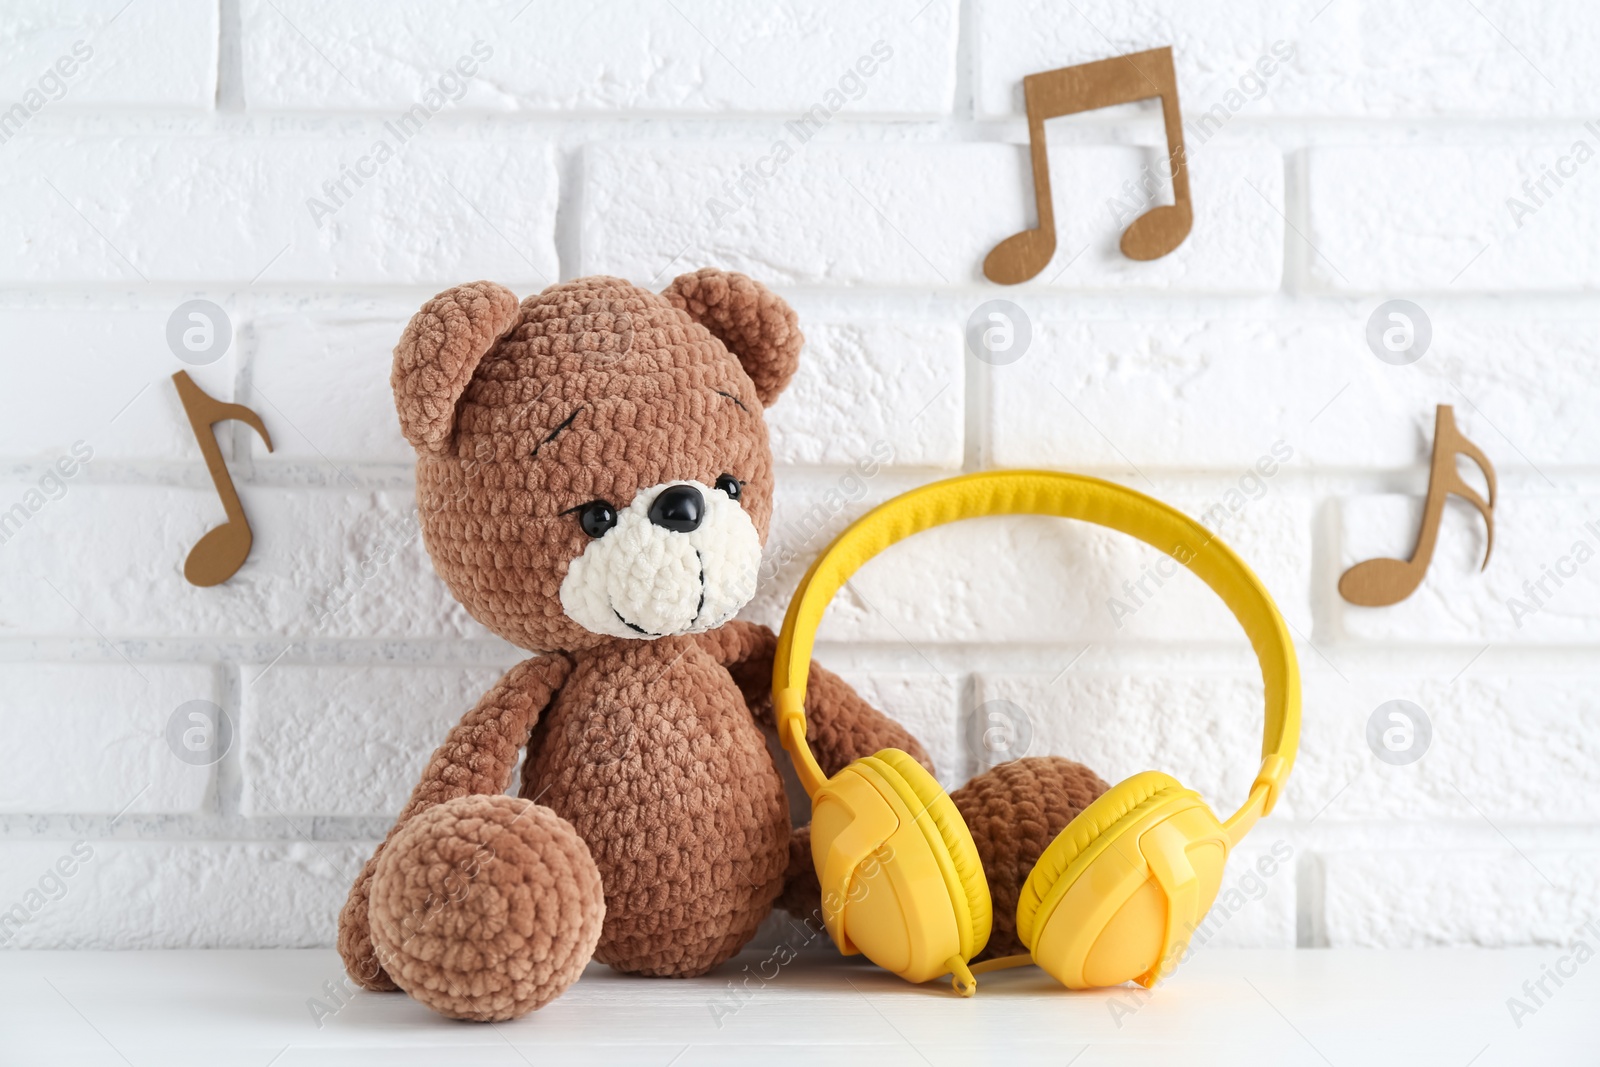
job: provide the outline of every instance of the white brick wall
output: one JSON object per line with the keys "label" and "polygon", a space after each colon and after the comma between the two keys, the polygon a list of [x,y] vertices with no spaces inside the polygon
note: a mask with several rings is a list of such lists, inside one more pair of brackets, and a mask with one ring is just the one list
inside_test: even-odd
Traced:
{"label": "white brick wall", "polygon": [[[1251,113],[1291,117],[1388,118],[1463,116],[1486,119],[1583,114],[1600,100],[1600,80],[1585,57],[1600,35],[1583,0],[1555,0],[1535,5],[1501,2],[1465,6],[1434,2],[1389,5],[1373,3],[1291,5],[1269,0],[1219,4],[1172,0],[1086,0],[1072,4],[1073,18],[1062,17],[1052,0],[991,0],[976,6],[975,91],[978,114],[987,117],[1021,113],[1020,77],[1033,71],[1172,44],[1186,112],[1193,117],[1221,102],[1237,114],[1244,109],[1225,100],[1229,91],[1240,91]],[[1276,42],[1294,47],[1290,62],[1258,66],[1263,55],[1277,59]],[[1268,87],[1266,95],[1243,77],[1254,71]]]}
{"label": "white brick wall", "polygon": [[36,114],[41,110],[25,94],[36,89],[47,106],[97,111],[128,109],[206,111],[213,106],[217,76],[219,18],[217,5],[209,0],[172,0],[159,4],[126,6],[101,0],[20,0],[7,6],[5,31],[0,40],[0,97],[8,106],[19,101]]}
{"label": "white brick wall", "polygon": [[[586,150],[580,270],[647,278],[665,274],[677,262],[717,261],[793,285],[975,290],[981,279],[981,257],[997,242],[1018,229],[1031,210],[1026,154],[1001,144],[799,144],[789,135],[793,156],[780,163],[772,142],[597,145]],[[1042,272],[1040,289],[1273,292],[1279,283],[1282,258],[1282,159],[1275,152],[1251,149],[1214,150],[1205,157],[1214,167],[1194,173],[1196,227],[1185,255],[1141,267],[1120,256],[1105,208],[1086,211],[1084,205],[1100,205],[1126,181],[1136,180],[1153,153],[1135,148],[1093,147],[1054,151],[1053,198],[1062,225],[1055,259]],[[738,183],[746,168],[757,177],[747,194]]]}
{"label": "white brick wall", "polygon": [[[0,281],[11,285],[92,283],[128,285],[431,284],[475,269],[513,283],[545,285],[559,273],[552,232],[557,189],[550,146],[528,139],[458,143],[453,138],[410,144],[380,167],[372,146],[392,134],[381,123],[346,134],[255,136],[248,132],[224,143],[204,132],[62,137],[43,132],[37,119],[8,143],[27,164],[0,174],[0,241],[24,251],[0,264]],[[421,216],[440,220],[444,228],[417,226]]]}
{"label": "white brick wall", "polygon": [[[434,575],[410,519],[411,465],[387,393],[389,350],[414,307],[442,286],[487,276],[528,294],[557,279],[605,270],[654,286],[704,263],[745,270],[781,289],[809,334],[801,374],[770,417],[781,482],[767,577],[747,616],[775,624],[806,561],[847,521],[891,494],[959,470],[1038,465],[1097,473],[1205,513],[1266,580],[1296,631],[1305,678],[1304,751],[1280,810],[1238,854],[1212,944],[1392,946],[1555,943],[1594,911],[1600,851],[1600,386],[1592,369],[1600,314],[1600,131],[1586,125],[1600,107],[1600,9],[1574,1],[1542,5],[1007,0],[564,5],[191,0],[28,2],[0,13],[0,514],[20,502],[27,518],[0,543],[0,905],[26,914],[7,944],[75,946],[328,944],[346,886],[444,731],[518,653],[473,623]],[[1069,754],[1112,778],[1160,767],[1227,806],[1252,774],[1260,687],[1235,625],[1187,575],[1150,584],[1155,554],[1115,536],[1040,519],[1015,518],[933,532],[868,567],[837,602],[821,636],[822,657],[925,740],[948,784],[1020,751]],[[990,246],[1033,221],[1018,78],[1029,72],[1169,43],[1174,45],[1195,195],[1195,230],[1171,257],[1140,265],[1119,256],[1116,197],[1161,155],[1156,109],[1145,103],[1051,122],[1058,255],[1032,284],[1001,290],[979,273]],[[1333,585],[1350,562],[1411,547],[1436,403],[1497,462],[1501,493],[1493,560],[1472,510],[1452,503],[1429,578],[1410,601],[1382,611],[1344,605]],[[168,378],[183,368],[212,394],[259,410],[276,447],[231,424],[222,440],[257,538],[249,563],[226,586],[200,591],[182,581],[183,555],[222,514]],[[1401,697],[1427,709],[1433,746],[1409,767],[1379,762],[1365,742],[1373,709]],[[1422,304],[1433,338],[1420,362],[1392,367],[1367,349],[1367,319],[1392,297]],[[214,364],[180,363],[166,343],[169,316],[193,298],[223,307],[234,341]],[[172,712],[195,699],[225,708],[233,739],[213,765],[179,761],[165,741]],[[1014,362],[979,362],[964,345],[969,316],[995,298],[1021,308],[1033,340]],[[1009,748],[984,743],[979,710],[1010,726]]]}
{"label": "white brick wall", "polygon": [[675,12],[671,6],[638,5],[625,12],[556,12],[518,2],[460,8],[423,2],[355,1],[331,11],[314,0],[242,0],[245,98],[269,111],[406,110],[417,93],[482,41],[491,53],[462,95],[462,105],[484,110],[566,115],[592,113],[724,115],[730,113],[791,115],[808,108],[878,39],[892,40],[891,68],[861,110],[877,115],[938,117],[950,112],[956,82],[954,10],[935,6],[910,23],[903,12],[868,4],[826,3],[745,4],[734,0],[701,0]]}

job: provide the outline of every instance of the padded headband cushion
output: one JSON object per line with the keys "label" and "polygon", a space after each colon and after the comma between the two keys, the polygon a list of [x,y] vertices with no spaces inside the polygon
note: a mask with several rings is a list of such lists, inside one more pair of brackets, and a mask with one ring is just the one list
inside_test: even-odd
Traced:
{"label": "padded headband cushion", "polygon": [[1097,839],[1125,820],[1140,815],[1147,807],[1160,803],[1183,788],[1177,780],[1161,772],[1146,771],[1127,779],[1100,796],[1062,831],[1041,856],[1027,880],[1018,899],[1017,922],[1018,937],[1028,948],[1032,946],[1035,921],[1040,905],[1074,861]]}

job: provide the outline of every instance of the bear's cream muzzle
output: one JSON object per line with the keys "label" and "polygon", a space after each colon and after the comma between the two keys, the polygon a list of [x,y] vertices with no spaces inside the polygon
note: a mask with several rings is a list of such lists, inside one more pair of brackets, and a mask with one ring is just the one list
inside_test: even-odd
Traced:
{"label": "bear's cream muzzle", "polygon": [[[642,489],[617,515],[616,525],[590,542],[571,564],[559,590],[565,614],[592,632],[628,639],[646,639],[712,630],[730,620],[755,594],[762,548],[757,530],[742,507],[721,490],[693,481],[674,481]],[[652,522],[651,508],[664,493],[677,486],[693,486],[704,500],[699,524],[685,532]]]}

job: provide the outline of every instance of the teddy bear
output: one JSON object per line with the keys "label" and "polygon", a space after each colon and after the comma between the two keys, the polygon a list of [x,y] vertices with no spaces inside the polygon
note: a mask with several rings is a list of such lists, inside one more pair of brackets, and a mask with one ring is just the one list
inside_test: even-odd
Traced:
{"label": "teddy bear", "polygon": [[[504,287],[480,280],[431,298],[411,320],[395,350],[391,380],[402,433],[417,452],[418,521],[435,568],[472,617],[533,656],[510,669],[447,734],[391,831],[361,872],[339,917],[338,948],[352,980],[368,990],[400,990],[448,1017],[489,1021],[516,1018],[557,998],[593,959],[632,975],[700,976],[740,951],[776,904],[809,919],[821,914],[806,828],[792,829],[783,776],[772,755],[770,682],[776,638],[770,629],[734,618],[754,594],[772,511],[774,472],[764,415],[797,370],[803,340],[795,314],[777,294],[742,274],[707,269],[679,276],[660,295],[610,276],[571,280],[520,301]],[[1009,917],[1033,859],[1107,784],[1081,765],[1053,757],[1017,760],[983,774],[952,795],[974,834],[996,904],[989,956],[1017,949]],[[808,686],[809,741],[827,773],[883,748],[901,748],[932,769],[923,745],[832,673],[813,665]],[[507,794],[521,759],[519,795]]]}

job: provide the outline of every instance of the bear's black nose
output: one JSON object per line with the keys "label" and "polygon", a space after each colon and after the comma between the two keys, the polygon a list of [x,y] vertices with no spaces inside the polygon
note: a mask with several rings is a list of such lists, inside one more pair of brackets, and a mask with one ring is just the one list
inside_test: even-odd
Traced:
{"label": "bear's black nose", "polygon": [[705,503],[701,492],[692,485],[675,485],[660,493],[650,507],[649,518],[652,524],[676,532],[689,533],[698,528],[705,514]]}

